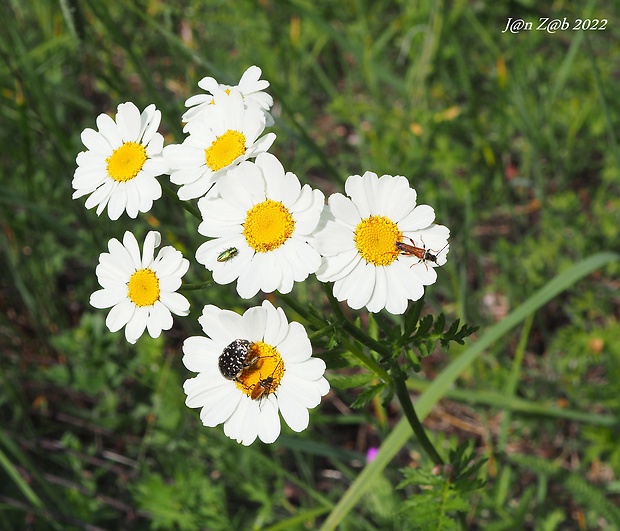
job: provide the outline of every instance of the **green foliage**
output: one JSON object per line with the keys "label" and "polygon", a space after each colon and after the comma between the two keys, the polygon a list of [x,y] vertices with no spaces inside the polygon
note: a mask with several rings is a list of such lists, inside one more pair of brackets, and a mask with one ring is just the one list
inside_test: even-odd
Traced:
{"label": "green foliage", "polygon": [[612,528],[620,527],[620,510],[616,504],[610,502],[602,491],[584,478],[582,473],[563,470],[560,466],[547,460],[531,456],[512,456],[511,461],[522,467],[527,468],[541,475],[549,477],[573,495],[576,501],[586,508],[593,522],[602,516]]}
{"label": "green foliage", "polygon": [[[603,2],[562,3],[554,14],[542,3],[403,2],[253,1],[126,2],[11,0],[0,6],[0,184],[0,528],[65,529],[218,529],[315,528],[338,520],[341,529],[473,528],[550,530],[579,528],[581,516],[589,527],[618,524],[620,338],[617,259],[535,309],[531,330],[519,338],[504,330],[474,356],[463,358],[520,303],[580,260],[618,247],[620,225],[617,73],[620,27],[617,11]],[[124,101],[158,105],[167,143],[183,139],[179,115],[200,78],[209,75],[232,85],[250,64],[260,65],[274,95],[278,138],[273,151],[297,176],[328,194],[340,190],[346,176],[367,170],[408,176],[422,203],[434,206],[438,222],[451,228],[451,253],[436,282],[402,317],[331,311],[313,279],[276,301],[309,330],[315,352],[326,361],[333,392],[311,419],[312,430],[293,436],[286,430],[275,445],[241,448],[216,429],[207,429],[184,405],[181,341],[198,330],[196,319],[206,302],[241,311],[256,301],[241,301],[226,287],[187,291],[193,312],[157,341],[144,336],[134,347],[105,327],[105,315],[87,303],[97,284],[93,271],[108,237],[120,237],[127,226],[96,216],[71,198],[70,181],[81,146],[80,131]],[[412,405],[422,419],[429,403],[439,404],[425,428],[442,456],[467,437],[488,460],[484,488],[476,484],[483,470],[453,455],[434,473],[416,438],[393,439],[404,407],[411,404],[410,392],[427,389]],[[139,235],[154,226],[188,257],[201,245],[194,219],[165,196],[131,227]],[[509,16],[609,19],[606,31],[501,34]],[[339,509],[373,465],[384,468],[369,482],[373,490],[354,511]],[[194,284],[212,282],[205,269],[192,266],[186,280]],[[380,445],[380,454],[360,472],[365,450]]]}
{"label": "green foliage", "polygon": [[405,529],[438,530],[459,529],[457,514],[464,515],[470,508],[469,500],[473,491],[483,488],[486,482],[478,477],[481,467],[485,464],[485,459],[476,458],[472,445],[468,443],[461,443],[456,449],[451,451],[448,464],[434,467],[430,470],[420,469],[403,469],[402,473],[404,478],[398,486],[399,489],[413,490],[399,512]]}
{"label": "green foliage", "polygon": [[141,510],[145,511],[152,517],[152,529],[171,529],[190,530],[206,527],[213,529],[225,529],[230,525],[225,504],[225,494],[222,488],[215,483],[201,470],[189,467],[184,471],[180,466],[173,480],[168,480],[157,474],[152,474],[141,478],[140,482],[132,486],[138,506]]}
{"label": "green foliage", "polygon": [[414,344],[419,353],[419,359],[424,358],[432,354],[440,342],[442,349],[448,350],[452,341],[462,345],[464,344],[466,338],[470,336],[478,330],[478,327],[472,327],[464,323],[459,329],[460,319],[456,319],[450,326],[448,330],[444,332],[445,324],[445,315],[441,312],[435,319],[432,315],[428,315],[421,319],[413,334],[408,337],[404,335],[400,338],[400,343],[406,345],[410,350]]}

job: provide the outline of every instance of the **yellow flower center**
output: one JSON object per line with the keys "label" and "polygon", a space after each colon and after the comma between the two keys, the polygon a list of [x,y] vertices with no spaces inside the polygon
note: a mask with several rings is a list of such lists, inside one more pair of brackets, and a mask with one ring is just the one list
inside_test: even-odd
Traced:
{"label": "yellow flower center", "polygon": [[294,230],[295,222],[291,214],[282,203],[267,198],[264,202],[257,204],[247,212],[243,233],[249,246],[258,252],[266,252],[271,251],[283,245],[288,238],[290,238]]}
{"label": "yellow flower center", "polygon": [[138,306],[151,306],[158,300],[160,295],[159,282],[157,275],[150,268],[145,268],[134,272],[131,277],[128,284],[128,296],[131,301]]}
{"label": "yellow flower center", "polygon": [[232,163],[238,157],[242,155],[246,152],[245,144],[246,140],[245,136],[240,132],[233,130],[229,130],[214,140],[209,148],[205,149],[206,164],[214,172],[219,170]]}
{"label": "yellow flower center", "polygon": [[359,253],[368,262],[376,266],[386,266],[391,264],[397,257],[398,253],[394,244],[402,239],[402,234],[395,223],[383,216],[370,216],[359,223],[356,228],[354,234],[354,240]]}
{"label": "yellow flower center", "polygon": [[275,392],[280,383],[285,371],[284,363],[280,354],[276,348],[261,341],[252,344],[251,348],[251,352],[247,357],[258,358],[250,367],[242,372],[235,381],[237,388],[255,400],[269,395]]}
{"label": "yellow flower center", "polygon": [[118,182],[126,182],[136,177],[138,173],[142,170],[143,166],[147,159],[147,154],[144,146],[135,142],[126,142],[114,151],[111,156],[106,159],[108,175],[114,180]]}

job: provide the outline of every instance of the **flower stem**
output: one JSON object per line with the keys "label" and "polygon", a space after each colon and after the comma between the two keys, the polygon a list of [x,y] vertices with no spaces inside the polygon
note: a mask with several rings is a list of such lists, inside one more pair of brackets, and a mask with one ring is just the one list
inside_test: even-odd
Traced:
{"label": "flower stem", "polygon": [[[391,350],[365,333],[348,320],[341,308],[339,303],[335,298],[330,288],[327,284],[323,284],[324,290],[329,300],[331,306],[338,319],[338,323],[342,326],[349,335],[361,343],[367,346],[382,356],[390,356]],[[357,349],[350,349],[351,354],[358,358],[364,365],[375,373],[382,381],[387,382],[391,379],[388,374],[377,362]]]}
{"label": "flower stem", "polygon": [[[444,461],[437,451],[428,437],[415,411],[405,384],[405,378],[396,360],[392,360],[391,367],[392,379],[375,361],[360,353],[351,352],[357,357],[364,356],[363,362],[367,367],[370,362],[375,367],[374,372],[384,381],[393,381],[396,394],[399,399],[405,415],[424,450],[435,464],[444,464]],[[324,284],[324,289],[333,310],[343,327],[352,337],[384,357],[391,357],[392,352],[386,345],[382,344],[369,336],[347,319],[338,302],[333,295],[329,286]]]}
{"label": "flower stem", "polygon": [[213,285],[213,282],[209,281],[204,282],[192,284],[183,284],[179,289],[179,291],[186,291],[199,290]]}
{"label": "flower stem", "polygon": [[[295,311],[315,326],[317,330],[308,336],[311,341],[324,336],[342,326],[346,319],[343,314],[339,320],[331,323],[322,319],[315,315],[293,298],[287,295],[279,294],[280,298],[284,301]],[[382,381],[387,382],[390,378],[387,372],[380,367],[371,357],[367,356],[353,344],[348,344],[343,346],[368,369],[377,375]]]}
{"label": "flower stem", "polygon": [[324,320],[320,318],[308,309],[308,306],[301,303],[297,301],[289,295],[283,294],[278,294],[281,299],[296,312],[305,319],[309,322],[313,324],[317,329],[322,329],[325,325]]}
{"label": "flower stem", "polygon": [[357,340],[368,346],[373,350],[383,356],[391,356],[391,350],[383,344],[368,335],[363,331],[348,320],[344,314],[339,303],[335,298],[330,288],[327,284],[323,284],[325,292],[329,300],[331,306],[334,312],[341,321],[346,331]]}
{"label": "flower stem", "polygon": [[428,437],[424,428],[416,413],[406,386],[404,376],[397,361],[395,359],[392,363],[392,372],[396,395],[398,396],[405,415],[409,422],[422,447],[426,453],[435,464],[441,465],[445,463]]}
{"label": "flower stem", "polygon": [[197,219],[202,220],[202,217],[199,211],[188,202],[180,199],[175,191],[171,189],[167,184],[160,183],[164,192],[170,197],[174,199],[175,201],[179,202],[182,207],[188,212],[197,218]]}

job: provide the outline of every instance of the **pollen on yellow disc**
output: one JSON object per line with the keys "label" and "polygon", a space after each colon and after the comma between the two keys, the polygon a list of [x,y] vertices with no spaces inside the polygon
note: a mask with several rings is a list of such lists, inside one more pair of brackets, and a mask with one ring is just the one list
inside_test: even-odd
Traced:
{"label": "pollen on yellow disc", "polygon": [[114,180],[118,182],[126,182],[136,177],[143,167],[147,159],[147,155],[145,147],[138,143],[134,142],[126,142],[114,151],[111,156],[106,159],[108,175]]}
{"label": "pollen on yellow disc", "polygon": [[249,246],[253,248],[256,252],[266,252],[271,251],[281,246],[294,232],[295,222],[291,214],[288,210],[282,203],[269,199],[257,204],[247,212],[245,221],[243,234]]}
{"label": "pollen on yellow disc", "polygon": [[266,343],[259,341],[252,344],[250,353],[247,359],[257,359],[250,366],[239,375],[235,382],[238,389],[254,399],[261,397],[265,397],[270,394],[275,392],[280,383],[285,371],[284,363],[280,354],[276,348]]}
{"label": "pollen on yellow disc", "polygon": [[219,170],[232,163],[238,157],[242,155],[246,152],[245,144],[246,140],[245,136],[240,132],[233,130],[228,130],[214,141],[209,148],[205,149],[205,157],[207,166],[214,172]]}
{"label": "pollen on yellow disc", "polygon": [[131,301],[138,306],[148,306],[152,305],[158,300],[160,295],[159,280],[155,272],[148,268],[134,271],[128,283],[128,296]]}
{"label": "pollen on yellow disc", "polygon": [[395,250],[395,243],[402,240],[402,234],[395,223],[389,219],[383,216],[371,216],[362,220],[357,226],[354,233],[354,240],[360,255],[370,263],[376,266],[385,266],[389,265],[397,258],[398,254]]}

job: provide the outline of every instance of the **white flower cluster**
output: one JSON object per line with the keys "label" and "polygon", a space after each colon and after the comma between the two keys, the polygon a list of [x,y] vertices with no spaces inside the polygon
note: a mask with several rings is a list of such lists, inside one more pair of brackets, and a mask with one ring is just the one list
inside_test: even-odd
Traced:
{"label": "white flower cluster", "polygon": [[[196,199],[202,220],[197,231],[208,239],[196,251],[196,260],[211,271],[216,284],[236,283],[237,295],[246,300],[261,292],[291,293],[294,284],[314,273],[320,282],[333,282],[333,295],[353,308],[403,314],[410,302],[422,298],[424,287],[436,282],[436,268],[447,261],[449,229],[434,223],[434,211],[429,205],[416,205],[417,195],[404,176],[351,175],[345,182],[345,195],[335,192],[326,203],[322,192],[300,182],[269,150],[276,136],[263,130],[275,123],[270,112],[274,100],[264,91],[269,85],[256,65],[245,72],[236,86],[222,85],[209,76],[197,83],[206,93],[189,97],[183,117],[185,141],[163,147],[163,136],[157,132],[162,114],[151,104],[141,113],[133,103],[120,103],[115,121],[104,113],[97,118],[98,130],[84,129],[81,139],[88,150],[79,154],[73,182],[74,199],[88,194],[86,208],[97,207],[98,216],[107,208],[110,219],[117,220],[125,210],[131,218],[148,211],[163,192],[157,177],[168,173],[181,201]],[[207,337],[189,337],[183,345],[185,367],[200,374],[184,383],[188,407],[202,407],[201,418],[206,426],[223,424],[226,435],[246,445],[254,441],[273,442],[280,433],[279,413],[292,430],[301,431],[308,426],[308,413],[329,390],[323,361],[313,357],[307,333],[299,323],[289,323],[282,310],[267,302],[240,315],[206,304],[199,321]],[[136,238],[128,231],[121,242],[111,238],[108,253],[101,253],[96,273],[102,288],[91,296],[92,306],[111,309],[105,322],[112,332],[124,327],[127,340],[133,343],[146,331],[153,337],[172,327],[172,313],[183,317],[189,313],[189,301],[177,292],[190,263],[177,250],[165,246],[154,259],[154,249],[161,243],[159,232],[148,232],[141,257]]]}

